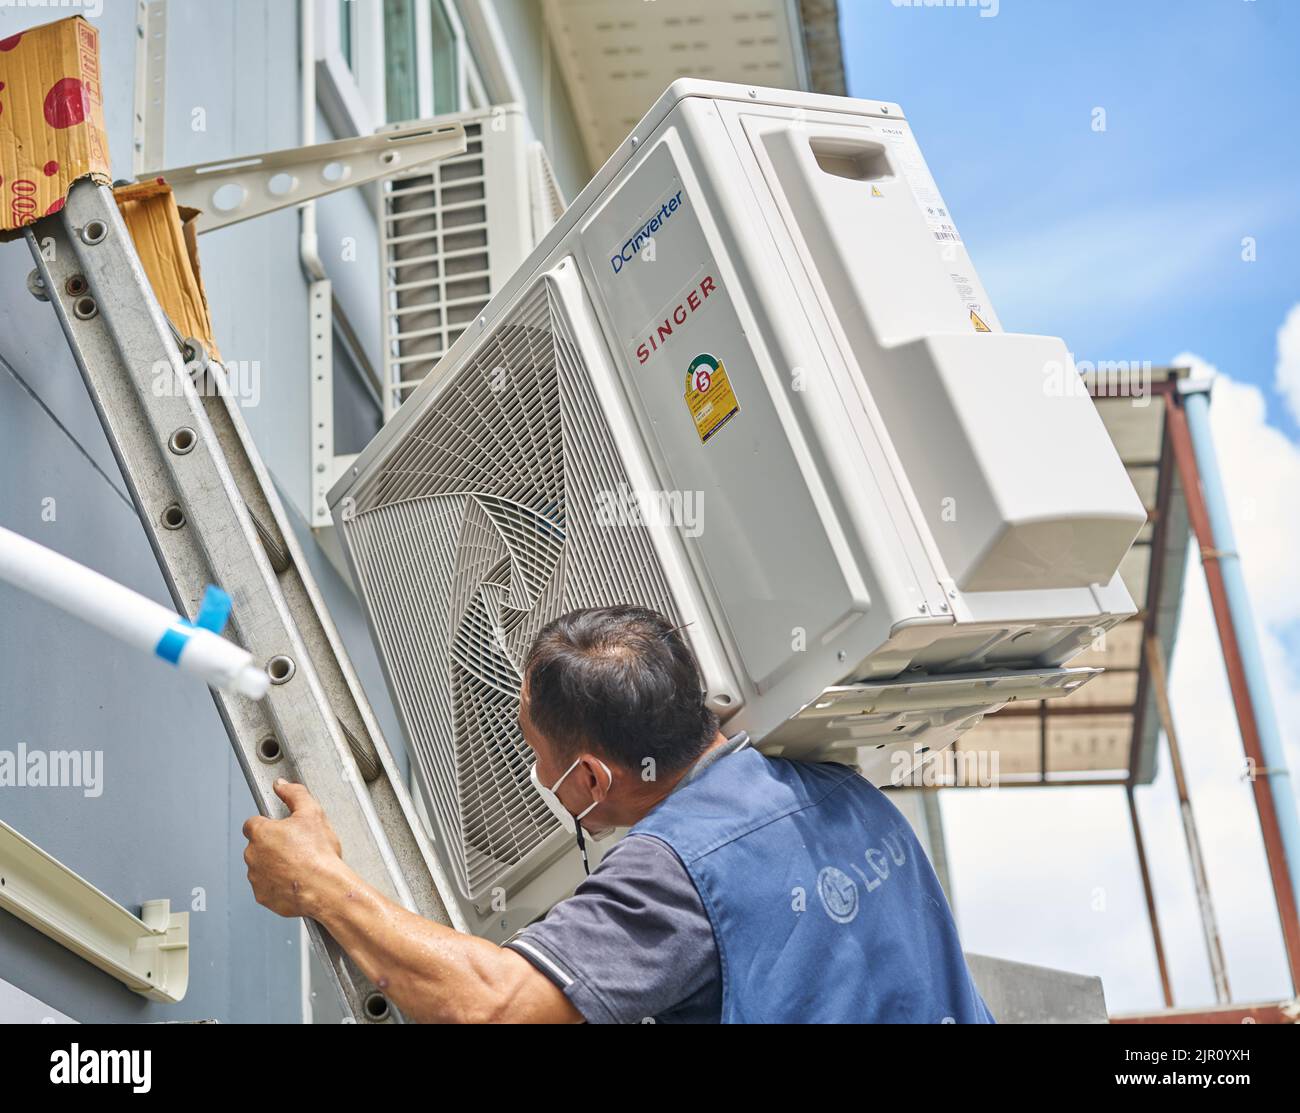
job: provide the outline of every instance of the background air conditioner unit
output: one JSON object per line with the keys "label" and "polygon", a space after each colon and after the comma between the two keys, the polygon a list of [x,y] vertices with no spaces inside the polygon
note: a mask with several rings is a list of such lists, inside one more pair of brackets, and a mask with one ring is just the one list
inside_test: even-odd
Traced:
{"label": "background air conditioner unit", "polygon": [[896,105],[682,80],[673,85],[481,315],[358,460],[358,469],[330,497],[404,726],[439,846],[476,930],[499,939],[543,912],[581,879],[575,853],[528,784],[530,756],[515,723],[521,659],[536,630],[553,617],[578,606],[640,601],[685,622],[715,710],[774,754],[855,762],[880,784],[942,747],[1006,700],[1067,693],[1092,674],[1061,666],[1135,608],[1116,571],[1146,514],[1060,340],[1004,333],[900,109]]}
{"label": "background air conditioner unit", "polygon": [[517,104],[436,118],[428,123],[462,122],[467,134],[467,153],[384,181],[378,191],[378,223],[381,239],[381,312],[384,330],[383,416],[386,422],[551,228],[566,207],[542,144],[531,139],[528,122]]}

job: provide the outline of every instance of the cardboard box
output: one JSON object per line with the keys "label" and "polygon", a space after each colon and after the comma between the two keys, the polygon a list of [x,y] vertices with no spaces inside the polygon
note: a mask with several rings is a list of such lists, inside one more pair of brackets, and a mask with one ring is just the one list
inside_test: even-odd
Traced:
{"label": "cardboard box", "polygon": [[0,39],[0,240],[15,238],[25,226],[62,208],[72,183],[87,176],[106,185],[111,182],[111,166],[104,125],[98,31],[82,17],[76,16]]}
{"label": "cardboard box", "polygon": [[212,325],[200,271],[195,223],[199,210],[177,206],[171,187],[160,179],[121,187],[113,191],[117,204],[160,305],[182,336],[202,340],[211,355],[219,360],[220,354],[212,337]]}

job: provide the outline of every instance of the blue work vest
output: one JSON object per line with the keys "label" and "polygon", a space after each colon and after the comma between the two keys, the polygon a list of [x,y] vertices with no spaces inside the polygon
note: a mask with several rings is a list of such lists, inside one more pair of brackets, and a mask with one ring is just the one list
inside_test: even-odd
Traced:
{"label": "blue work vest", "polygon": [[722,970],[722,1022],[992,1023],[992,1017],[971,980],[944,892],[909,823],[879,790],[846,766],[771,759],[748,747],[718,759],[672,793],[629,831],[629,837],[652,836],[672,847],[692,879],[712,925]]}

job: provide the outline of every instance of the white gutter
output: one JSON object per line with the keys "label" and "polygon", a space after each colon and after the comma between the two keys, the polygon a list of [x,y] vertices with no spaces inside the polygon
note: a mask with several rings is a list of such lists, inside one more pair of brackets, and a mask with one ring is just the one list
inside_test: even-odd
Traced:
{"label": "white gutter", "polygon": [[188,912],[171,913],[169,900],[145,901],[139,919],[5,823],[0,822],[0,906],[144,997],[163,1003],[178,1003],[184,998],[188,985],[189,959]]}
{"label": "white gutter", "polygon": [[[300,27],[302,119],[301,124],[302,147],[312,147],[316,141],[315,0],[299,0]],[[327,275],[319,255],[315,201],[303,204],[300,209],[300,261],[306,277],[313,282],[327,280]]]}

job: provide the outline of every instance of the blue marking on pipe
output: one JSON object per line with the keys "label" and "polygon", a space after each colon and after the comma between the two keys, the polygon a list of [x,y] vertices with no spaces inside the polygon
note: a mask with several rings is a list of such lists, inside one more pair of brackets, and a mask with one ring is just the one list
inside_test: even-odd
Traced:
{"label": "blue marking on pipe", "polygon": [[178,664],[180,656],[191,637],[194,629],[202,628],[220,635],[228,620],[232,606],[231,597],[216,585],[208,585],[205,590],[195,622],[180,618],[164,632],[155,648],[155,655],[173,664]]}
{"label": "blue marking on pipe", "polygon": [[222,633],[231,613],[232,603],[230,596],[222,589],[214,585],[207,585],[198,614],[193,624],[217,634]]}
{"label": "blue marking on pipe", "polygon": [[179,620],[176,624],[168,628],[160,639],[155,649],[156,655],[173,664],[177,664],[181,654],[190,639],[192,626],[183,620]]}

